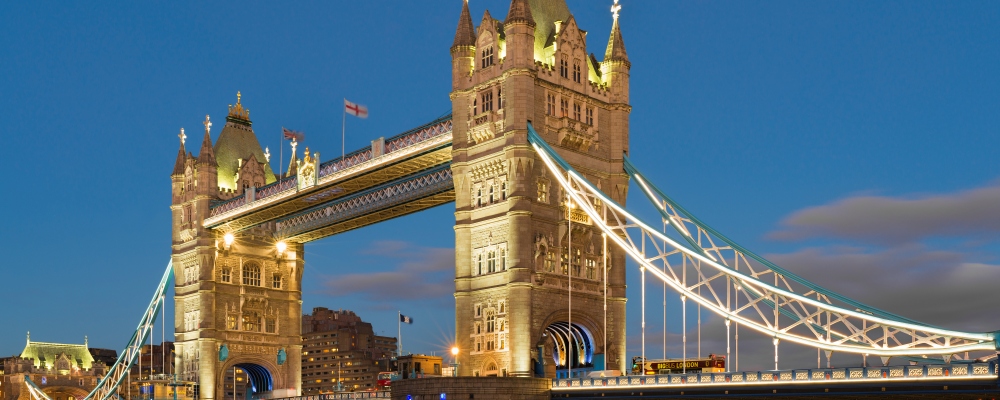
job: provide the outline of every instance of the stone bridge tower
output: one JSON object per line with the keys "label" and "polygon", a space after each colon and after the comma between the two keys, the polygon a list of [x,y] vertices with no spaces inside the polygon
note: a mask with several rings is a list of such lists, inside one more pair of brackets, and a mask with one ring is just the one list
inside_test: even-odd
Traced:
{"label": "stone bridge tower", "polygon": [[211,123],[206,115],[204,136],[198,156],[186,153],[184,146],[185,136],[181,129],[181,145],[172,174],[172,254],[175,282],[175,368],[181,380],[198,382],[200,399],[224,399],[234,392],[232,376],[236,367],[249,377],[250,391],[258,393],[277,391],[276,395],[297,395],[301,387],[301,310],[302,244],[276,242],[271,224],[266,224],[234,234],[203,228],[203,221],[210,215],[212,203],[226,200],[239,201],[242,196],[254,196],[254,188],[274,182],[276,178],[252,130],[248,110],[243,108],[238,94],[237,104],[231,107],[225,125],[214,147],[210,134]]}
{"label": "stone bridge tower", "polygon": [[[553,376],[570,361],[576,370],[603,369],[625,369],[625,254],[615,248],[604,253],[601,233],[584,214],[572,214],[566,198],[527,142],[527,124],[530,120],[537,132],[580,172],[617,201],[624,205],[628,181],[623,169],[623,154],[628,152],[629,63],[619,27],[616,7],[608,44],[601,61],[587,52],[585,36],[563,0],[512,0],[506,19],[497,21],[487,11],[475,28],[466,1],[463,6],[451,52],[453,81],[452,93],[454,128],[453,167],[456,196],[456,332],[460,349],[459,375]],[[606,256],[608,269],[607,331],[604,322],[604,275],[601,267]],[[569,311],[569,274],[572,274],[572,317]],[[566,344],[574,343],[580,349],[568,352]]]}

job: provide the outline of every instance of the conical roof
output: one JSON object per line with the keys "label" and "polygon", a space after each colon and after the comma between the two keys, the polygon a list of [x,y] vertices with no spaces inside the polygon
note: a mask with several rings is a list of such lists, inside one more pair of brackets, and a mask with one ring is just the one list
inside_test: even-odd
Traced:
{"label": "conical roof", "polygon": [[527,0],[512,0],[510,6],[508,14],[504,22],[505,24],[518,23],[525,23],[531,25],[535,25],[535,21],[533,17],[531,8]]}
{"label": "conical roof", "polygon": [[628,61],[628,59],[618,21],[617,15],[614,20],[612,29],[605,55],[604,60],[607,61]]}
{"label": "conical roof", "polygon": [[[236,106],[230,106],[230,111],[225,124],[214,146],[214,152],[218,167],[218,183],[220,188],[236,189],[235,177],[240,165],[240,159],[248,160],[252,154],[259,160],[266,160],[261,147],[251,127],[252,123],[249,119],[249,110],[242,107],[240,94],[238,92],[238,100]],[[265,163],[264,169],[266,184],[270,184],[276,180],[269,163]]]}
{"label": "conical roof", "polygon": [[186,137],[184,133],[184,129],[182,127],[178,136],[181,138],[179,151],[176,159],[174,169],[173,167],[172,175],[180,175],[184,173],[186,157],[184,143]]}
{"label": "conical roof", "polygon": [[464,1],[452,48],[453,47],[464,46],[474,46],[476,41],[475,31],[468,5],[468,1]]}

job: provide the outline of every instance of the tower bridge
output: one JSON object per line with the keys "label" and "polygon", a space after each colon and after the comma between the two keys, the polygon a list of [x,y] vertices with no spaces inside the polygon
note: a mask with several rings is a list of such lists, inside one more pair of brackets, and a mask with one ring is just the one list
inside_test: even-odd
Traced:
{"label": "tower bridge", "polygon": [[[198,383],[200,399],[223,399],[226,372],[241,367],[254,383],[255,396],[298,396],[301,388],[301,283],[306,243],[443,204],[455,203],[455,310],[459,377],[565,377],[552,382],[551,395],[571,397],[683,392],[695,387],[726,391],[749,385],[760,387],[828,384],[839,379],[865,384],[883,379],[931,379],[934,383],[972,380],[996,386],[996,360],[953,366],[967,352],[996,352],[997,333],[962,332],[928,325],[860,303],[808,281],[750,251],[703,222],[649,181],[629,157],[629,68],[616,0],[607,43],[601,60],[586,48],[585,35],[562,0],[513,0],[503,21],[486,12],[477,27],[464,1],[452,47],[452,113],[392,137],[373,140],[371,146],[328,160],[307,148],[300,157],[293,153],[287,174],[275,174],[269,155],[262,152],[240,94],[230,108],[218,139],[213,141],[208,115],[197,156],[187,150],[184,130],[171,177],[172,246],[169,265],[136,331],[117,363],[86,399],[114,399],[166,299],[166,287],[173,285],[177,379]],[[630,365],[625,352],[626,258],[639,267],[632,271],[671,287],[686,302],[691,301],[724,319],[727,333],[741,326],[773,340],[777,371],[779,342],[790,342],[822,350],[828,361],[833,352],[876,355],[888,364],[890,358],[929,357],[937,366],[759,372],[728,370],[720,373],[587,378],[586,371],[625,372]],[[625,200],[631,181],[658,211],[661,221],[651,224],[629,211]],[[34,400],[49,399],[44,390],[28,380],[26,386]]]}

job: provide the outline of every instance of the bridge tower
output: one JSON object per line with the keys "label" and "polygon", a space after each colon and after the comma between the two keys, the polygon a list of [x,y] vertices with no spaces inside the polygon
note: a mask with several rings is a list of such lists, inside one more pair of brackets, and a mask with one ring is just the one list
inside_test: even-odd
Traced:
{"label": "bridge tower", "polygon": [[[628,179],[623,170],[623,154],[628,151],[629,63],[618,22],[617,5],[603,62],[586,51],[586,32],[580,28],[563,0],[513,0],[503,22],[485,12],[477,29],[464,2],[451,52],[453,63],[453,172],[456,195],[456,322],[460,375],[554,376],[569,360],[577,371],[603,368],[625,370],[625,254],[614,248],[604,252],[602,236],[585,215],[573,209],[527,141],[527,122],[579,171],[623,205],[625,201]],[[607,330],[604,321],[604,263],[607,259]],[[566,351],[566,343],[578,344],[580,351]]]}
{"label": "bridge tower", "polygon": [[[256,188],[275,181],[274,173],[252,130],[248,109],[244,109],[238,94],[236,106],[231,106],[220,136],[213,147],[210,130],[212,124],[206,115],[204,136],[197,156],[187,153],[184,146],[186,136],[181,129],[181,145],[172,174],[172,256],[175,280],[175,369],[182,380],[198,382],[201,399],[223,399],[234,390],[234,384],[251,386],[250,390],[258,393],[281,390],[298,395],[301,387],[301,279],[304,262],[302,245],[297,243],[279,244],[273,237],[273,221],[233,235],[203,227],[203,222],[209,215],[211,202],[245,196],[254,197]],[[247,382],[233,382],[234,368],[242,369],[249,378]]]}

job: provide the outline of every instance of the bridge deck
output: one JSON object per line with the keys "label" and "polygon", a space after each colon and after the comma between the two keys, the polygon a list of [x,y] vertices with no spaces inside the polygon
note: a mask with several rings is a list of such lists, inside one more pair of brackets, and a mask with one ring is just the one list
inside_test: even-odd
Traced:
{"label": "bridge deck", "polygon": [[998,362],[987,363],[820,369],[810,369],[779,371],[674,374],[596,378],[561,379],[553,381],[553,397],[574,397],[578,398],[635,396],[640,395],[651,396],[731,395],[796,394],[861,392],[871,389],[900,392],[911,391],[941,391],[950,388],[953,392],[961,388],[974,391],[997,390]]}
{"label": "bridge deck", "polygon": [[[400,187],[420,176],[424,171],[449,164],[451,159],[451,117],[447,116],[385,140],[382,144],[384,152],[378,155],[373,148],[366,148],[320,164],[317,185],[299,188],[298,176],[290,176],[266,186],[246,191],[244,195],[213,205],[204,224],[209,228],[226,232],[237,232],[263,223],[293,216],[359,194],[387,185]],[[452,190],[450,195],[439,193],[430,201],[423,199],[412,205],[388,204],[386,209],[370,210],[369,214],[378,216],[367,223],[372,223],[451,201],[455,198]],[[335,229],[316,230],[311,235],[303,235],[301,231],[288,240],[300,242],[312,240],[349,229],[345,220],[342,225]],[[364,224],[363,218],[354,224]]]}

